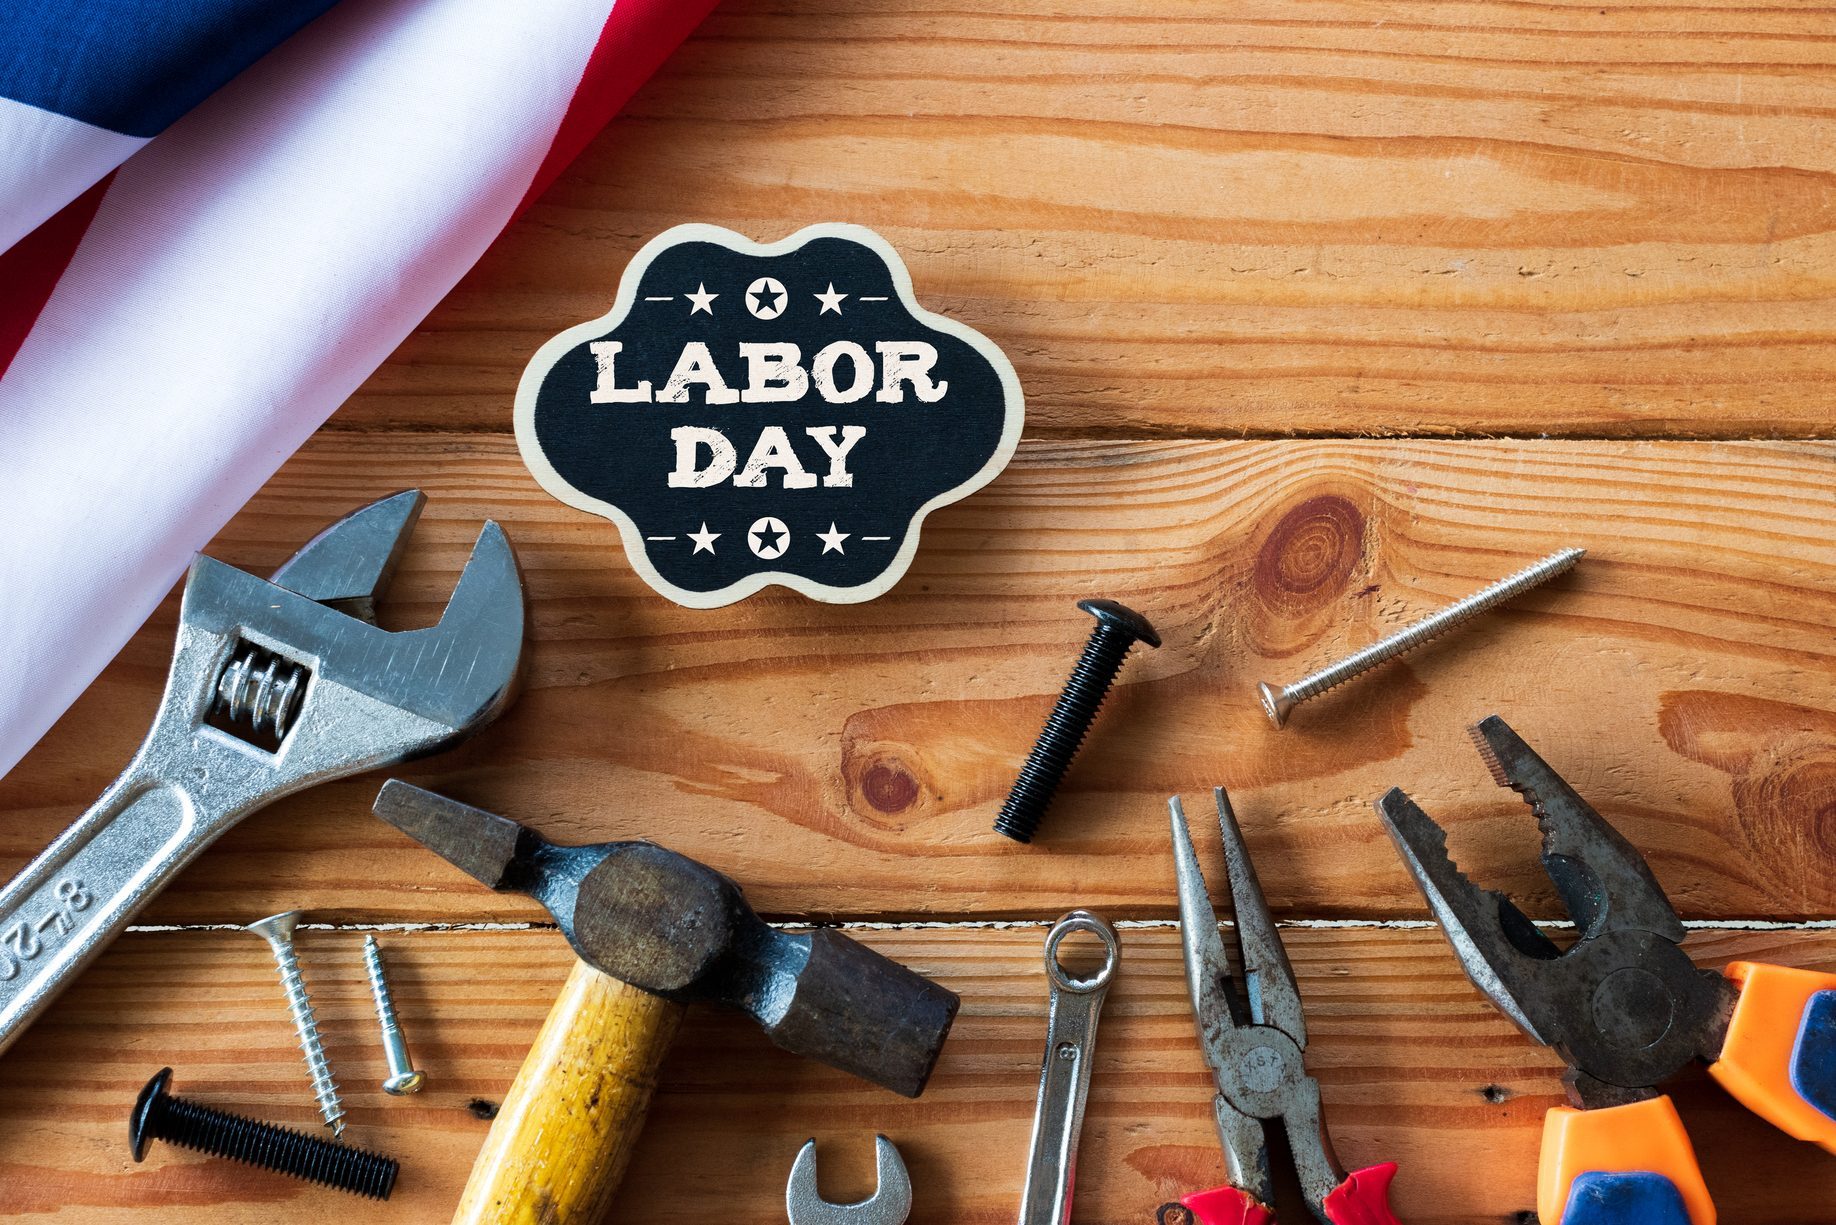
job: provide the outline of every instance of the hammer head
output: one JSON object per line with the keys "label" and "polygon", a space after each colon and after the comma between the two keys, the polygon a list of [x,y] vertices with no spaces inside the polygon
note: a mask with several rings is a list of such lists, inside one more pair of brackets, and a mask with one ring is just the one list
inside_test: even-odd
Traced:
{"label": "hammer head", "polygon": [[383,786],[374,806],[375,814],[434,850],[494,890],[526,893],[544,904],[580,957],[602,973],[674,1001],[720,1003],[752,1015],[775,1044],[905,1095],[920,1095],[960,1005],[956,995],[829,928],[796,935],[770,927],[753,912],[735,883],[701,863],[646,841],[558,846],[516,822],[393,779]]}

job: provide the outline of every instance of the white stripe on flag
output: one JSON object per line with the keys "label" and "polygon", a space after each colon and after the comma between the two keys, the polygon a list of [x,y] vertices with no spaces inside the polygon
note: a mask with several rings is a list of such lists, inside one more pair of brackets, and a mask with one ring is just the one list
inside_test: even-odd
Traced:
{"label": "white stripe on flag", "polygon": [[0,529],[0,764],[3,774],[85,687],[157,605],[186,563],[304,439],[372,372],[479,257],[512,215],[549,147],[609,13],[611,0],[345,0],[195,109],[122,168],[43,313],[0,384],[0,463],[6,472],[8,520]]}
{"label": "white stripe on flag", "polygon": [[0,252],[7,249],[109,173],[147,143],[146,139],[118,133],[0,96]]}

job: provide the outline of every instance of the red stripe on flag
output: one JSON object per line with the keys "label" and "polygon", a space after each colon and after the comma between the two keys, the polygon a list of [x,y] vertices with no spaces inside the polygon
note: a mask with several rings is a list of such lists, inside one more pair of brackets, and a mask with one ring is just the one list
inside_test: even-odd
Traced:
{"label": "red stripe on flag", "polygon": [[716,0],[616,0],[548,152],[518,209],[519,213],[545,191],[716,4]]}
{"label": "red stripe on flag", "polygon": [[111,173],[0,255],[0,285],[8,286],[6,294],[0,296],[0,377],[4,375],[33,326],[87,230],[113,177]]}

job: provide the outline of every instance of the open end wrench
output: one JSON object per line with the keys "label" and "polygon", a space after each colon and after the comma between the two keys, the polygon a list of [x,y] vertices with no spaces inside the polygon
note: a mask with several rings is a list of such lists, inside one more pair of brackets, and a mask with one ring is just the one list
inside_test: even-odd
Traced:
{"label": "open end wrench", "polygon": [[[1090,911],[1076,910],[1061,918],[1046,937],[1044,962],[1051,987],[1047,1036],[1019,1225],[1065,1225],[1070,1220],[1077,1149],[1091,1074],[1098,1020],[1120,956],[1118,935],[1108,922]],[[1059,948],[1067,937],[1080,932],[1095,935],[1104,945],[1104,962],[1089,978],[1073,978],[1059,961]]]}
{"label": "open end wrench", "polygon": [[877,1186],[873,1195],[867,1199],[847,1204],[833,1204],[821,1198],[817,1182],[816,1142],[811,1138],[801,1149],[793,1165],[786,1192],[786,1208],[790,1225],[903,1225],[910,1213],[913,1197],[909,1174],[896,1148],[883,1134],[876,1137]]}
{"label": "open end wrench", "polygon": [[393,633],[373,625],[374,599],[386,585],[424,499],[412,489],[353,512],[310,541],[268,581],[199,555],[185,584],[175,655],[153,727],[128,767],[91,808],[0,891],[0,1051],[6,1049],[69,981],[189,862],[240,818],[296,790],[451,746],[492,721],[512,700],[523,654],[524,612],[520,575],[508,540],[496,523],[487,521],[437,626]]}

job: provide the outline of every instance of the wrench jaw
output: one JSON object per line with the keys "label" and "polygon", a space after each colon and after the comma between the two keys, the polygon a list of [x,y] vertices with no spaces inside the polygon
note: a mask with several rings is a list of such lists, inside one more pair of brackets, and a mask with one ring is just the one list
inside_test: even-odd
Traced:
{"label": "wrench jaw", "polygon": [[319,533],[269,577],[272,583],[374,625],[377,600],[386,593],[411,531],[425,505],[425,495],[412,488],[390,496],[348,514]]}
{"label": "wrench jaw", "polygon": [[869,1199],[846,1204],[835,1204],[822,1199],[818,1187],[816,1142],[812,1137],[797,1154],[787,1185],[786,1206],[789,1225],[901,1225],[909,1217],[913,1196],[909,1174],[897,1149],[884,1135],[875,1135],[877,1188]]}

